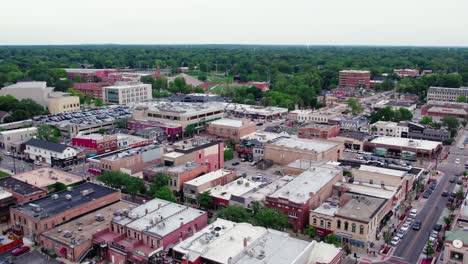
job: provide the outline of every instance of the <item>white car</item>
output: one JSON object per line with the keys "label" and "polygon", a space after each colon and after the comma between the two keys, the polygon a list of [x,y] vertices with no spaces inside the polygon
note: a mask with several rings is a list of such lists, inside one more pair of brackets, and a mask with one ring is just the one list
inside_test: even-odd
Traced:
{"label": "white car", "polygon": [[390,241],[390,245],[395,246],[400,242],[400,238],[397,236],[393,237],[394,238]]}
{"label": "white car", "polygon": [[437,238],[439,234],[439,232],[435,230],[432,230],[430,237],[433,238]]}
{"label": "white car", "polygon": [[403,238],[403,237],[405,233],[406,232],[400,229],[401,230],[397,231],[396,236],[400,238],[400,239]]}
{"label": "white car", "polygon": [[458,157],[455,161],[456,164],[460,164],[460,159]]}
{"label": "white car", "polygon": [[35,162],[34,160],[34,164],[38,166],[41,166],[43,164],[41,162],[36,160]]}
{"label": "white car", "polygon": [[409,229],[410,225],[410,224],[406,222],[402,225],[401,230],[405,231],[405,232]]}
{"label": "white car", "polygon": [[4,155],[9,156],[13,155],[12,154],[10,151],[6,151],[5,153],[4,151]]}
{"label": "white car", "polygon": [[459,147],[460,149],[464,149],[464,145],[460,145]]}

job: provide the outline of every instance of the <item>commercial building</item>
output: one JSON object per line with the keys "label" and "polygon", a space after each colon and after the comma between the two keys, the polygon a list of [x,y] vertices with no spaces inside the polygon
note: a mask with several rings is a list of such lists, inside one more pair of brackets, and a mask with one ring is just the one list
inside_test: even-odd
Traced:
{"label": "commercial building", "polygon": [[121,133],[115,133],[117,134],[113,134],[117,137],[117,147],[121,149],[124,148],[139,147],[149,145],[154,143],[154,139],[149,139],[142,137]]}
{"label": "commercial building", "polygon": [[108,76],[113,73],[115,73],[118,71],[115,69],[100,69],[78,68],[65,68],[64,70],[66,71],[69,79],[74,79],[76,75],[77,76],[78,76],[85,79],[90,82],[93,82],[99,80],[103,81],[107,81]]}
{"label": "commercial building", "polygon": [[155,102],[137,104],[136,110],[134,111],[133,118],[136,120],[143,120],[153,122],[167,123],[181,125],[184,131],[195,131],[204,129],[204,124],[210,121],[224,117],[224,105],[218,102],[202,103],[187,103],[177,102],[157,101]]}
{"label": "commercial building", "polygon": [[168,98],[167,99],[172,102],[178,102],[197,103],[220,102],[224,102],[224,98],[218,95],[213,94],[195,93],[189,93],[191,94],[175,95],[174,95]]}
{"label": "commercial building", "polygon": [[453,88],[441,87],[429,87],[429,88],[427,92],[427,101],[428,103],[436,101],[443,102],[457,102],[457,99],[461,96],[463,96],[468,97],[468,87]]}
{"label": "commercial building", "polygon": [[381,136],[396,137],[400,137],[407,138],[409,133],[409,129],[407,125],[401,124],[400,126],[400,123],[383,121],[379,121],[371,125],[371,129],[370,129],[373,135]]}
{"label": "commercial building", "polygon": [[338,142],[319,140],[281,137],[277,139],[265,144],[264,149],[264,159],[273,161],[275,163],[285,165],[299,159],[320,160],[337,161],[342,156],[344,148],[342,144]]}
{"label": "commercial building", "polygon": [[59,113],[76,111],[80,109],[79,97],[75,96],[71,96],[69,93],[55,92],[53,87],[47,87],[46,82],[19,82],[15,84],[4,87],[0,90],[0,95],[9,95],[13,96],[19,100],[24,99],[30,99],[36,102],[44,107],[48,109],[51,114],[55,114]]}
{"label": "commercial building", "polygon": [[362,116],[348,116],[342,115],[330,119],[329,118],[328,123],[333,124],[339,124],[342,131],[362,131],[364,132],[368,130],[369,121],[366,117]]}
{"label": "commercial building", "polygon": [[132,174],[139,172],[150,166],[160,162],[162,154],[162,148],[158,145],[150,145],[150,146],[131,148],[110,152],[88,158],[89,164],[88,172],[95,174],[99,174],[106,171],[123,171]]}
{"label": "commercial building", "polygon": [[376,153],[377,155],[387,157],[392,157],[412,160],[416,160],[418,158],[428,159],[429,160],[438,157],[438,156],[442,149],[442,143],[434,141],[421,140],[405,138],[383,137],[379,137],[374,139],[369,142],[364,142],[364,151]]}
{"label": "commercial building", "polygon": [[43,140],[33,138],[25,143],[25,149],[24,153],[28,156],[29,159],[46,163],[52,166],[63,166],[72,164],[77,162],[77,158],[78,150],[65,144],[55,143]]}
{"label": "commercial building", "polygon": [[468,104],[464,103],[453,103],[445,102],[447,103],[439,102],[432,102],[434,103],[429,103],[421,108],[421,115],[426,116],[430,116],[440,118],[440,119],[447,116],[450,116],[462,119],[468,117]]}
{"label": "commercial building", "polygon": [[300,264],[319,263],[336,264],[341,262],[342,256],[341,250],[331,245],[315,241],[310,242],[291,237],[287,233],[252,225],[247,223],[236,223],[218,218],[217,220],[184,241],[176,245],[173,249],[173,256],[176,261],[188,264],[204,263],[235,264],[259,264],[263,263],[274,264]]}
{"label": "commercial building", "polygon": [[207,213],[196,209],[159,199],[154,199],[130,210],[119,211],[115,211],[114,216],[108,229],[98,232],[93,235],[93,243],[99,247],[98,257],[99,255],[103,261],[115,263],[125,263],[129,262],[140,263],[147,263],[154,254],[170,246],[178,243],[192,236],[207,225],[208,218]]}
{"label": "commercial building", "polygon": [[151,84],[135,83],[131,83],[123,82],[121,83],[117,83],[112,86],[107,86],[102,88],[103,92],[103,101],[108,104],[128,105],[128,104],[141,102],[153,99],[152,98],[152,89]]}
{"label": "commercial building", "polygon": [[240,178],[235,181],[233,181],[224,185],[219,185],[214,187],[207,190],[213,198],[213,205],[217,208],[225,207],[229,205],[238,200],[238,198],[247,193],[251,191],[260,187],[263,183],[258,181],[254,181],[246,178]]}
{"label": "commercial building", "polygon": [[391,107],[393,111],[394,110],[398,110],[401,108],[406,109],[412,112],[415,111],[416,107],[416,102],[412,101],[404,101],[386,100],[382,100],[378,102],[373,104],[372,103],[372,108],[376,109],[380,109],[388,107]]}
{"label": "commercial building", "polygon": [[103,95],[103,87],[106,86],[110,85],[109,83],[105,82],[91,82],[79,83],[75,82],[73,85],[73,90],[78,91],[83,93],[85,97],[98,98],[102,99]]}
{"label": "commercial building", "polygon": [[148,127],[146,128],[141,128],[136,130],[134,135],[148,139],[150,139],[157,142],[162,142],[168,139],[166,132],[161,128],[159,127]]}
{"label": "commercial building", "polygon": [[463,264],[467,262],[468,254],[468,198],[465,194],[465,198],[461,206],[459,212],[457,213],[453,222],[451,226],[451,230],[446,230],[445,234],[443,259],[448,263],[456,263]]}
{"label": "commercial building", "polygon": [[359,151],[364,149],[363,145],[364,145],[365,140],[366,141],[371,137],[368,133],[355,131],[341,131],[338,136],[331,139],[332,141],[336,141],[344,144],[345,151],[347,149]]}
{"label": "commercial building", "polygon": [[7,151],[14,153],[22,153],[21,144],[22,144],[35,136],[37,132],[37,127],[26,127],[28,128],[23,128],[11,130],[4,131],[0,132],[0,147]]}
{"label": "commercial building", "polygon": [[[9,208],[14,205],[17,204],[17,200],[13,195],[11,192],[9,192],[2,188],[0,188],[0,223],[3,222],[7,222],[9,218]],[[0,252],[2,252],[2,245],[0,245]]]}
{"label": "commercial building", "polygon": [[43,232],[53,228],[72,219],[120,200],[121,196],[120,191],[115,190],[98,184],[88,182],[78,186],[37,199],[33,201],[17,205],[10,209],[10,214],[11,224],[13,228],[22,232],[27,237],[32,239],[37,242],[41,242],[39,236]]}
{"label": "commercial building", "polygon": [[92,247],[93,245],[92,240],[95,233],[108,229],[110,227],[110,223],[116,210],[123,210],[135,207],[136,205],[122,200],[118,202],[114,203],[92,212],[55,227],[42,233],[39,240],[42,247],[50,253],[54,253],[58,256],[68,260],[69,261],[77,263],[81,261]]}
{"label": "commercial building", "polygon": [[14,178],[24,182],[33,184],[35,186],[48,191],[48,187],[58,182],[67,185],[73,185],[78,183],[84,180],[82,176],[77,174],[71,173],[56,169],[47,167],[42,168],[38,168],[30,171],[26,171],[22,173],[16,174],[12,176]]}
{"label": "commercial building", "polygon": [[339,72],[339,88],[366,88],[366,89],[370,88],[371,71],[351,70],[343,70]]}
{"label": "commercial building", "polygon": [[408,127],[408,137],[414,139],[419,139],[433,141],[437,141],[444,142],[450,139],[451,137],[450,131],[447,128],[443,127],[439,129],[436,129],[424,126],[416,123],[410,122],[404,122]]}
{"label": "commercial building", "polygon": [[245,136],[244,136],[239,143],[236,145],[235,150],[239,155],[239,156],[256,161],[262,160],[264,157],[264,145],[268,142],[272,141],[277,138],[282,137],[282,134],[273,133],[262,131],[257,131],[253,133]]}
{"label": "commercial building", "polygon": [[340,129],[339,125],[322,124],[318,123],[309,123],[304,125],[303,125],[298,128],[298,137],[300,138],[313,139],[323,139],[325,140],[334,137],[338,135],[340,131]]}
{"label": "commercial building", "polygon": [[232,114],[237,117],[242,118],[244,117],[252,119],[256,119],[271,120],[286,117],[288,113],[288,109],[279,107],[267,106],[269,107],[242,104],[230,103],[224,103],[224,110],[227,112]]}
{"label": "commercial building", "polygon": [[19,204],[38,199],[47,195],[47,190],[43,189],[31,184],[17,179],[10,176],[11,177],[6,177],[0,178],[0,188],[4,189],[10,193],[16,198],[16,202]]}
{"label": "commercial building", "polygon": [[114,151],[118,149],[117,142],[117,135],[89,134],[87,135],[79,135],[72,138],[72,145],[78,147],[82,147],[91,149],[95,150],[97,154],[102,154],[107,152]]}
{"label": "commercial building", "polygon": [[143,172],[144,179],[151,180],[158,176],[157,173],[162,173],[169,176],[168,186],[172,191],[176,193],[180,192],[183,188],[185,182],[189,181],[203,175],[209,171],[207,164],[203,164],[190,161],[181,165],[170,167],[162,167],[158,165],[150,168],[145,169]]}
{"label": "commercial building", "polygon": [[177,139],[182,137],[183,129],[182,130],[182,125],[178,124],[168,123],[163,123],[154,121],[136,120],[129,120],[127,123],[128,129],[137,130],[141,129],[154,128],[159,128],[163,130],[167,136],[168,141],[169,140],[177,140]]}
{"label": "commercial building", "polygon": [[234,171],[223,169],[207,173],[195,178],[185,182],[183,185],[183,191],[185,200],[193,203],[197,203],[198,194],[199,195],[207,190],[216,186],[223,186],[229,183],[233,180],[237,173]]}
{"label": "commercial building", "polygon": [[415,69],[394,69],[394,73],[398,75],[400,77],[419,77],[419,70]]}
{"label": "commercial building", "polygon": [[312,122],[325,123],[329,121],[331,119],[340,116],[343,110],[339,109],[331,108],[332,109],[308,110],[294,110],[289,112],[287,118],[292,121],[303,122]]}
{"label": "commercial building", "polygon": [[248,120],[223,119],[222,119],[219,119],[208,123],[206,132],[212,135],[214,135],[222,138],[231,139],[238,142],[241,138],[256,131],[256,124]]}
{"label": "commercial building", "polygon": [[322,163],[317,163],[296,177],[285,185],[266,197],[265,206],[274,208],[286,215],[295,231],[301,231],[309,221],[309,210],[317,207],[325,200],[332,195],[333,185],[342,180],[343,172],[339,167]]}

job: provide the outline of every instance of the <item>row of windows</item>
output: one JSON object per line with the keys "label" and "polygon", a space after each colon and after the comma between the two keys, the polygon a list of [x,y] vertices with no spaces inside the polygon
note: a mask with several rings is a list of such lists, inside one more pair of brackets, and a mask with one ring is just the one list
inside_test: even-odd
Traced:
{"label": "row of windows", "polygon": [[[356,233],[356,225],[357,224],[353,223],[351,225],[351,231],[352,233]],[[349,223],[346,221],[345,220],[343,230],[348,231],[349,227]],[[359,234],[364,234],[364,225],[360,225],[359,228]],[[342,224],[341,220],[337,220],[337,229],[342,229]]]}

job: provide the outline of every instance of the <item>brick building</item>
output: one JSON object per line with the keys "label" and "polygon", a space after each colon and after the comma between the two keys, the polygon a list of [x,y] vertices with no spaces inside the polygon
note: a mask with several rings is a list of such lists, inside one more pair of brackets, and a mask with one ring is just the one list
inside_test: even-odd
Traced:
{"label": "brick building", "polygon": [[145,169],[143,172],[144,179],[150,181],[155,177],[156,177],[158,173],[162,173],[169,176],[169,180],[168,185],[171,190],[175,192],[182,191],[184,183],[202,175],[208,172],[208,165],[195,162],[188,162],[181,165],[170,167],[165,166],[163,167],[159,166],[155,166]]}
{"label": "brick building", "polygon": [[322,163],[316,163],[282,187],[266,197],[265,206],[274,208],[281,212],[287,216],[292,226],[294,231],[301,231],[309,221],[309,210],[316,208],[332,194],[334,184],[342,180],[343,174],[342,170],[338,167]]}
{"label": "brick building", "polygon": [[177,139],[182,137],[183,130],[182,129],[182,125],[178,124],[167,123],[163,123],[155,121],[133,120],[129,120],[127,123],[128,129],[135,130],[149,128],[160,128],[166,132],[168,140],[177,140]]}
{"label": "brick building", "polygon": [[72,219],[120,200],[121,196],[120,191],[115,190],[104,186],[88,182],[63,191],[40,198],[30,202],[14,206],[10,210],[10,216],[11,226],[15,229],[21,231],[27,237],[37,242],[40,242],[39,235],[43,232],[55,227]]}
{"label": "brick building", "polygon": [[468,117],[468,104],[462,103],[436,102],[438,103],[429,103],[421,108],[421,115],[426,116],[430,116],[440,118],[442,118],[446,116],[450,116],[462,119]]}
{"label": "brick building", "polygon": [[67,68],[63,70],[65,70],[69,79],[74,79],[76,75],[77,76],[78,76],[85,79],[90,82],[97,81],[98,79],[105,82],[110,74],[115,73],[118,71],[114,69],[94,69],[72,68]]}
{"label": "brick building", "polygon": [[86,82],[84,83],[75,83],[73,84],[73,88],[75,91],[79,91],[83,93],[86,97],[98,98],[102,99],[103,95],[103,87],[111,84],[104,82]]}
{"label": "brick building", "polygon": [[313,139],[323,139],[325,140],[334,137],[338,135],[340,131],[340,126],[338,125],[323,124],[315,123],[309,123],[299,127],[298,132],[298,137],[300,138]]}
{"label": "brick building", "polygon": [[370,71],[352,70],[343,70],[339,72],[339,88],[366,88],[366,89],[370,88],[370,83],[371,75]]}
{"label": "brick building", "polygon": [[243,137],[256,131],[256,124],[248,120],[221,119],[219,119],[209,123],[207,126],[207,133],[220,137],[234,140],[237,142]]}
{"label": "brick building", "polygon": [[183,190],[184,195],[186,201],[189,201],[193,203],[197,203],[198,195],[213,187],[220,185],[221,186],[225,185],[233,180],[237,173],[234,171],[223,169],[219,169],[221,170],[214,171],[200,176],[184,183]]}
{"label": "brick building", "polygon": [[394,69],[394,73],[398,75],[400,77],[419,77],[420,73],[419,74],[419,70],[415,69]]}
{"label": "brick building", "polygon": [[87,134],[89,135],[80,135],[72,138],[72,144],[73,146],[89,148],[95,150],[97,154],[102,154],[107,152],[114,151],[118,149],[117,140],[117,136],[115,135]]}
{"label": "brick building", "polygon": [[5,190],[11,193],[16,199],[18,204],[24,203],[30,201],[38,199],[47,195],[47,190],[42,189],[26,182],[24,182],[13,177],[5,177],[0,179],[0,187]]}

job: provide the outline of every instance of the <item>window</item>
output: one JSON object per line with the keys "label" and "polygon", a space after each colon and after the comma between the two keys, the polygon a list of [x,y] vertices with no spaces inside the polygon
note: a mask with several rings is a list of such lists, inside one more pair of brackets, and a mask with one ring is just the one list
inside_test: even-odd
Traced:
{"label": "window", "polygon": [[347,221],[345,221],[344,226],[344,230],[346,230],[347,232],[349,225]]}
{"label": "window", "polygon": [[327,221],[327,228],[330,229],[331,229],[331,221]]}
{"label": "window", "polygon": [[320,226],[323,227],[324,225],[324,220],[321,219],[320,222]]}
{"label": "window", "polygon": [[44,230],[47,230],[48,227],[47,224],[44,224]]}
{"label": "window", "polygon": [[341,229],[341,220],[338,220],[337,223],[337,228],[340,229]]}
{"label": "window", "polygon": [[364,234],[364,226],[362,225],[360,225],[360,229],[359,234],[362,234],[360,235]]}
{"label": "window", "polygon": [[355,233],[356,231],[356,224],[354,223],[353,222],[351,232]]}
{"label": "window", "polygon": [[313,220],[313,224],[316,225],[317,224],[317,220],[314,216]]}
{"label": "window", "polygon": [[297,212],[293,211],[290,211],[288,215],[291,217],[296,218],[297,218]]}

